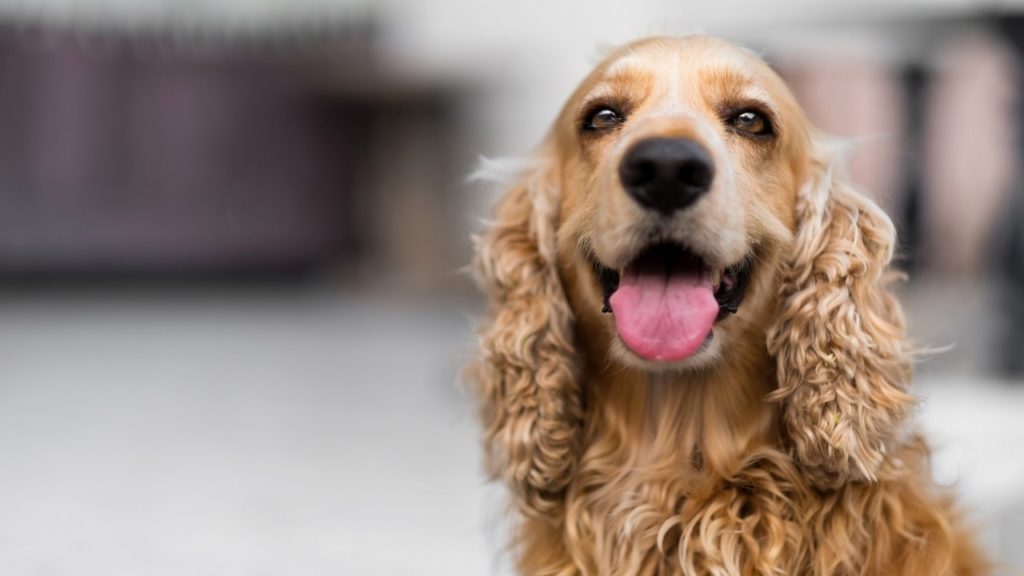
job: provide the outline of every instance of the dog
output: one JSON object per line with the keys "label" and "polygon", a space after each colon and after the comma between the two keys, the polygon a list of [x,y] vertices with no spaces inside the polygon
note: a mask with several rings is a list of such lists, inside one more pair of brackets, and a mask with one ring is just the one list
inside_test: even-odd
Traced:
{"label": "dog", "polygon": [[915,351],[904,335],[901,307],[888,288],[899,275],[889,270],[896,233],[888,216],[837,176],[833,155],[778,75],[753,53],[711,36],[643,39],[612,51],[572,94],[527,170],[502,195],[493,221],[477,239],[473,267],[489,303],[470,380],[480,401],[487,467],[508,488],[516,519],[510,547],[519,573],[531,575],[977,575],[992,570],[949,494],[930,480],[927,445],[911,421],[915,400],[908,390]]}

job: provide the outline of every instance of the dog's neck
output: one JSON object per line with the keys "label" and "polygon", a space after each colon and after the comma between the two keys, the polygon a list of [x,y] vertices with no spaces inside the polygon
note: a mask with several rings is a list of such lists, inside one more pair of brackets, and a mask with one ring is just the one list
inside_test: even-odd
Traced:
{"label": "dog's neck", "polygon": [[[586,443],[595,445],[615,446],[619,465],[637,472],[650,467],[652,473],[667,466],[720,476],[728,475],[753,448],[778,442],[777,409],[764,398],[775,386],[773,362],[763,345],[750,344],[751,350],[736,350],[741,343],[735,341],[727,351],[730,357],[710,368],[689,372],[650,373],[609,362],[606,358],[598,362],[588,362],[585,394],[587,399]],[[759,338],[744,338],[741,342],[760,343]]]}

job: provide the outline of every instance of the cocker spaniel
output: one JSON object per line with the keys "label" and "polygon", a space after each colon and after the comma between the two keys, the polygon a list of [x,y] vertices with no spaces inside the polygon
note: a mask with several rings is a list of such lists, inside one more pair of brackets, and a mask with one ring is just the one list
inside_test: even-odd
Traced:
{"label": "cocker spaniel", "polygon": [[913,351],[905,339],[900,306],[887,288],[895,228],[881,209],[833,175],[832,160],[782,80],[755,55],[716,38],[696,37],[644,39],[613,51],[572,94],[527,173],[503,195],[494,221],[478,240],[475,267],[490,304],[472,380],[481,400],[489,469],[509,487],[518,512],[512,547],[520,573],[532,575],[968,575],[988,573],[988,565],[950,499],[929,477],[927,446],[909,422],[915,401],[908,391]]}

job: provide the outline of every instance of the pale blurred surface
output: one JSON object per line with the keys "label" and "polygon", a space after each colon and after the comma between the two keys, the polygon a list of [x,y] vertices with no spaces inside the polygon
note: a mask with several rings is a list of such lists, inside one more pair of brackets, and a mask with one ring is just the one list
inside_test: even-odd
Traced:
{"label": "pale blurred surface", "polygon": [[[0,310],[0,341],[6,376],[0,395],[0,452],[4,457],[0,493],[0,573],[53,575],[188,574],[225,576],[263,574],[471,575],[500,573],[501,502],[496,490],[484,486],[480,468],[477,429],[467,400],[455,384],[457,372],[471,354],[472,332],[466,311],[445,302],[431,305],[306,288],[195,290],[174,294],[152,289],[129,295],[118,293],[8,295]],[[1024,388],[976,377],[928,374],[918,382],[923,424],[936,444],[936,478],[958,488],[973,516],[983,522],[986,541],[1008,561],[1021,563],[1024,461],[1013,457],[1024,443]]]}
{"label": "pale blurred surface", "polygon": [[899,254],[912,279],[900,292],[916,342],[952,348],[920,364],[914,391],[922,398],[920,422],[936,444],[935,477],[956,489],[996,559],[1024,568],[1024,188],[1022,178],[1024,2],[748,0],[680,3],[668,0],[479,3],[473,0],[228,0],[0,0],[0,465],[0,574],[53,575],[503,574],[501,490],[484,482],[473,404],[458,384],[459,370],[473,358],[473,326],[482,302],[460,270],[469,257],[469,237],[498,194],[465,183],[479,157],[528,157],[575,85],[609,46],[650,34],[714,33],[752,46],[780,70],[819,127],[858,144],[850,159],[850,176],[894,215],[904,241]]}
{"label": "pale blurred surface", "polygon": [[455,386],[456,374],[470,352],[470,323],[454,308],[421,306],[314,290],[277,289],[105,295],[9,297],[0,308],[0,344],[6,376],[0,395],[0,448],[4,469],[0,481],[0,574],[204,574],[215,575],[302,574],[488,574],[494,544],[485,538],[484,491],[478,456],[478,434],[466,399]]}

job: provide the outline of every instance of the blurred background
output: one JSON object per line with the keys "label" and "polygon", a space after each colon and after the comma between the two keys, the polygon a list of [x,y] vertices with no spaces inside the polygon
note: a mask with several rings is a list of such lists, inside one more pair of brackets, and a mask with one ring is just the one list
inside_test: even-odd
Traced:
{"label": "blurred background", "polygon": [[0,573],[16,575],[503,574],[500,490],[483,483],[472,403],[457,385],[460,368],[473,357],[473,324],[482,302],[461,270],[469,258],[469,238],[497,195],[465,181],[480,157],[523,157],[540,141],[565,99],[607,47],[644,35],[709,32],[760,50],[787,79],[813,120],[825,131],[852,141],[849,174],[892,213],[902,233],[901,264],[912,276],[901,292],[916,341],[950,349],[919,366],[920,419],[936,444],[935,475],[959,491],[993,554],[1010,565],[1024,566],[1024,152],[1024,2],[967,0],[593,1],[484,3],[471,0],[0,0]]}

